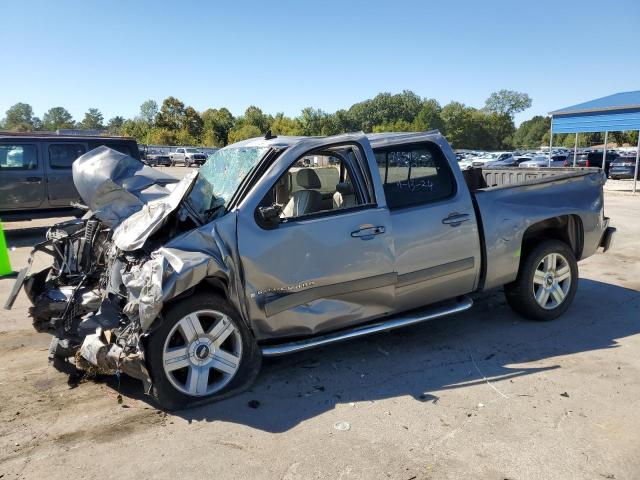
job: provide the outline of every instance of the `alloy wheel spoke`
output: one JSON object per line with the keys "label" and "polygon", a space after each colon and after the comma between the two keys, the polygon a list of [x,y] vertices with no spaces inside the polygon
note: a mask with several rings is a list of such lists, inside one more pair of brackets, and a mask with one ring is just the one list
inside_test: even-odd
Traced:
{"label": "alloy wheel spoke", "polygon": [[212,330],[211,335],[213,338],[213,345],[218,349],[235,329],[234,325],[229,321],[225,318],[220,321],[218,325]]}
{"label": "alloy wheel spoke", "polygon": [[184,317],[180,322],[179,326],[187,341],[192,341],[200,336],[204,335],[203,329],[199,319],[196,315],[192,313]]}
{"label": "alloy wheel spoke", "polygon": [[545,276],[544,272],[539,270],[535,270],[533,279],[534,283],[540,285],[544,285]]}
{"label": "alloy wheel spoke", "polygon": [[540,287],[536,295],[536,299],[539,304],[544,307],[545,307],[548,301],[549,297],[549,292],[546,288],[542,287]]}
{"label": "alloy wheel spoke", "polygon": [[[209,365],[210,367],[230,375],[234,373],[238,369],[237,357],[230,354],[220,355],[221,351],[217,351],[214,355],[213,359]],[[236,361],[230,361],[228,357],[236,358]]]}
{"label": "alloy wheel spoke", "polygon": [[231,353],[221,349],[215,351],[213,356],[215,360],[226,364],[233,368],[234,370],[238,367],[240,360],[239,356],[237,356]]}
{"label": "alloy wheel spoke", "polygon": [[557,304],[559,304],[563,301],[565,297],[565,293],[559,285],[554,285],[556,286],[552,287],[551,292],[550,292]]}
{"label": "alloy wheel spoke", "polygon": [[187,379],[186,386],[189,392],[194,395],[202,395],[206,393],[208,382],[209,372],[209,368],[203,367],[190,367]]}
{"label": "alloy wheel spoke", "polygon": [[559,282],[563,281],[570,277],[570,269],[568,265],[565,265],[557,270],[556,273],[556,280]]}
{"label": "alloy wheel spoke", "polygon": [[552,253],[551,253],[544,258],[544,269],[546,273],[555,269],[556,263],[556,254]]}
{"label": "alloy wheel spoke", "polygon": [[165,369],[168,371],[173,371],[190,365],[189,360],[189,353],[187,347],[178,347],[165,351],[164,356]]}

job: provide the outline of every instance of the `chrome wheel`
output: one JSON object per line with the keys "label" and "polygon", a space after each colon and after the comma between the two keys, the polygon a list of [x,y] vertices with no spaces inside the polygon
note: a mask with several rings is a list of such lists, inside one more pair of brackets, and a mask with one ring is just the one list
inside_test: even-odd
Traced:
{"label": "chrome wheel", "polygon": [[533,281],[533,292],[537,303],[543,308],[549,310],[556,308],[565,300],[571,286],[571,270],[567,259],[562,255],[558,253],[550,253],[541,260],[534,272]]}
{"label": "chrome wheel", "polygon": [[240,332],[229,316],[214,310],[202,310],[191,313],[179,320],[173,327],[165,340],[162,359],[164,372],[172,385],[182,393],[191,396],[206,396],[219,391],[229,383],[238,370],[242,356],[242,340]]}

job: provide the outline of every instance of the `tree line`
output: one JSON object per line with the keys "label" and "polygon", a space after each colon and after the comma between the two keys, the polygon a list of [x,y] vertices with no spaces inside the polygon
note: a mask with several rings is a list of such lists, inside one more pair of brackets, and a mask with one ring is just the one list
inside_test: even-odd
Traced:
{"label": "tree line", "polygon": [[[243,115],[235,116],[226,108],[210,108],[200,112],[174,97],[165,98],[160,106],[154,99],[145,101],[134,118],[114,117],[106,121],[99,109],[90,107],[79,122],[63,107],[52,107],[40,118],[35,116],[32,107],[25,103],[18,103],[9,108],[0,123],[0,129],[18,131],[55,131],[59,129],[75,128],[106,131],[110,134],[134,137],[139,143],[167,145],[196,145],[221,147],[244,139],[263,135],[269,130],[275,135],[302,135],[323,136],[356,131],[372,132],[440,130],[454,147],[483,150],[498,150],[518,148],[535,148],[549,143],[550,118],[537,115],[516,128],[513,115],[529,108],[533,100],[525,93],[503,90],[492,93],[481,108],[476,108],[454,101],[442,106],[435,99],[423,98],[411,91],[406,90],[398,94],[384,93],[332,113],[310,107],[304,108],[297,117],[289,117],[282,113],[266,114],[257,106],[248,106]],[[637,141],[637,133],[616,132],[609,135],[610,140],[621,143]],[[587,146],[602,142],[602,134],[580,134],[580,146]],[[574,134],[554,135],[554,145],[573,146]]]}

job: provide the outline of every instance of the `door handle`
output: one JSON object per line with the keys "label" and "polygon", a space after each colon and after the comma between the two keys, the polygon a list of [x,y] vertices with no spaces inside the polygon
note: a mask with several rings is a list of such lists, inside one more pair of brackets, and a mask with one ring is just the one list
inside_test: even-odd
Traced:
{"label": "door handle", "polygon": [[453,213],[452,213],[447,217],[442,220],[443,225],[444,224],[450,225],[453,227],[460,225],[461,223],[469,220],[470,219],[469,214],[460,214],[456,212],[455,212]]}
{"label": "door handle", "polygon": [[41,177],[27,177],[26,180],[29,183],[41,183],[42,179]]}
{"label": "door handle", "polygon": [[368,225],[366,226],[362,225],[358,230],[351,232],[351,236],[355,238],[360,238],[363,240],[368,240],[372,238],[376,235],[384,234],[386,230],[384,226],[372,226]]}

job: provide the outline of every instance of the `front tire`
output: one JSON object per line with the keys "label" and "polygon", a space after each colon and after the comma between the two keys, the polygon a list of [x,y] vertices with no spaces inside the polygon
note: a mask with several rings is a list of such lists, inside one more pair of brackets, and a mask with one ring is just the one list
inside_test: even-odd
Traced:
{"label": "front tire", "polygon": [[169,306],[164,313],[161,325],[151,335],[147,344],[147,360],[153,383],[153,395],[161,407],[168,410],[180,409],[223,399],[240,392],[251,385],[259,372],[261,361],[260,351],[250,330],[232,306],[224,298],[211,294],[197,293]]}
{"label": "front tire", "polygon": [[518,313],[526,318],[542,321],[552,320],[563,314],[570,306],[576,293],[578,281],[578,265],[573,251],[566,243],[556,240],[547,240],[530,250],[522,260],[516,281],[504,286],[507,303]]}

